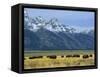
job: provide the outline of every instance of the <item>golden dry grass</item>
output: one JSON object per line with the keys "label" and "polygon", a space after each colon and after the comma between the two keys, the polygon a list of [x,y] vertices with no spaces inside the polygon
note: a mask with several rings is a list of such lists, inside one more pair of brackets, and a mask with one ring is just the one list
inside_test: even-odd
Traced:
{"label": "golden dry grass", "polygon": [[56,59],[52,59],[48,58],[45,56],[43,56],[43,58],[29,59],[29,57],[25,57],[24,64],[24,69],[32,69],[45,68],[49,68],[62,67],[66,67],[79,66],[85,66],[94,65],[94,57],[95,56],[84,59],[83,58],[82,56],[84,55],[80,54],[80,57],[70,57],[66,58],[64,55],[64,58],[62,58],[59,56],[58,55]]}

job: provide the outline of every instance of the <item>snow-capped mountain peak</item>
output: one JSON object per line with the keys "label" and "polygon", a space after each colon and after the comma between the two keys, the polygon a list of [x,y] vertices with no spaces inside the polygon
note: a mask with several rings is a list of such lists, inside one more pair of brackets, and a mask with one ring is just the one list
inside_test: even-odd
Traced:
{"label": "snow-capped mountain peak", "polygon": [[65,25],[60,23],[58,19],[57,18],[53,18],[49,20],[48,21],[44,19],[44,18],[40,16],[32,18],[33,17],[29,17],[27,12],[28,11],[24,12],[25,17],[24,22],[25,22],[24,27],[24,29],[28,29],[34,32],[40,30],[38,29],[43,28],[53,32],[58,32],[65,31],[63,32],[68,32],[71,30]]}

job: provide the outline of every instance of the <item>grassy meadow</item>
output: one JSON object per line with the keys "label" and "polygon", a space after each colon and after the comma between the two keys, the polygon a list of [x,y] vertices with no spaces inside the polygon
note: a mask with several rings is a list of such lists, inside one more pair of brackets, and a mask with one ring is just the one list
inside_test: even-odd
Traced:
{"label": "grassy meadow", "polygon": [[92,50],[56,50],[54,51],[25,51],[24,54],[24,69],[33,69],[48,68],[62,67],[66,67],[81,66],[87,66],[94,65],[95,60],[94,62],[95,55],[94,57],[94,51]]}

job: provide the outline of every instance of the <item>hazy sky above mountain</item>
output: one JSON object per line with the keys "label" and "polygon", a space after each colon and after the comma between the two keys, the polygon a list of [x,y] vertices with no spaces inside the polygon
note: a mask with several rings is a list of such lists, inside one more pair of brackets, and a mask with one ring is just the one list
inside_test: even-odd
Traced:
{"label": "hazy sky above mountain", "polygon": [[38,16],[42,16],[45,20],[50,20],[52,18],[57,18],[58,19],[60,23],[67,25],[69,25],[69,27],[73,27],[77,29],[77,31],[81,31],[93,29],[94,27],[94,12],[79,11],[71,11],[65,10],[67,11],[63,10],[52,10],[48,9],[50,10],[46,9],[39,9],[25,8],[25,10],[27,10],[28,15],[33,18]]}

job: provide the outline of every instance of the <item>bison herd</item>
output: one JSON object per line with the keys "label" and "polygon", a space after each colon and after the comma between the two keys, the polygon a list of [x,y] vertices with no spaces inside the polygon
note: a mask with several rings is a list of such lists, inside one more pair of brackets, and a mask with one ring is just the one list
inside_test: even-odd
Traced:
{"label": "bison herd", "polygon": [[[84,59],[92,58],[94,56],[92,54],[88,55],[89,54],[85,54],[81,56],[77,54],[73,54],[75,55],[68,55],[64,56],[65,55],[59,56],[62,58],[78,58],[82,57]],[[43,58],[43,56],[34,56],[30,57],[27,58],[31,59],[36,59]],[[55,55],[49,55],[51,56],[46,56],[47,58],[52,59],[56,59],[58,57]],[[25,57],[24,60],[26,59]]]}

